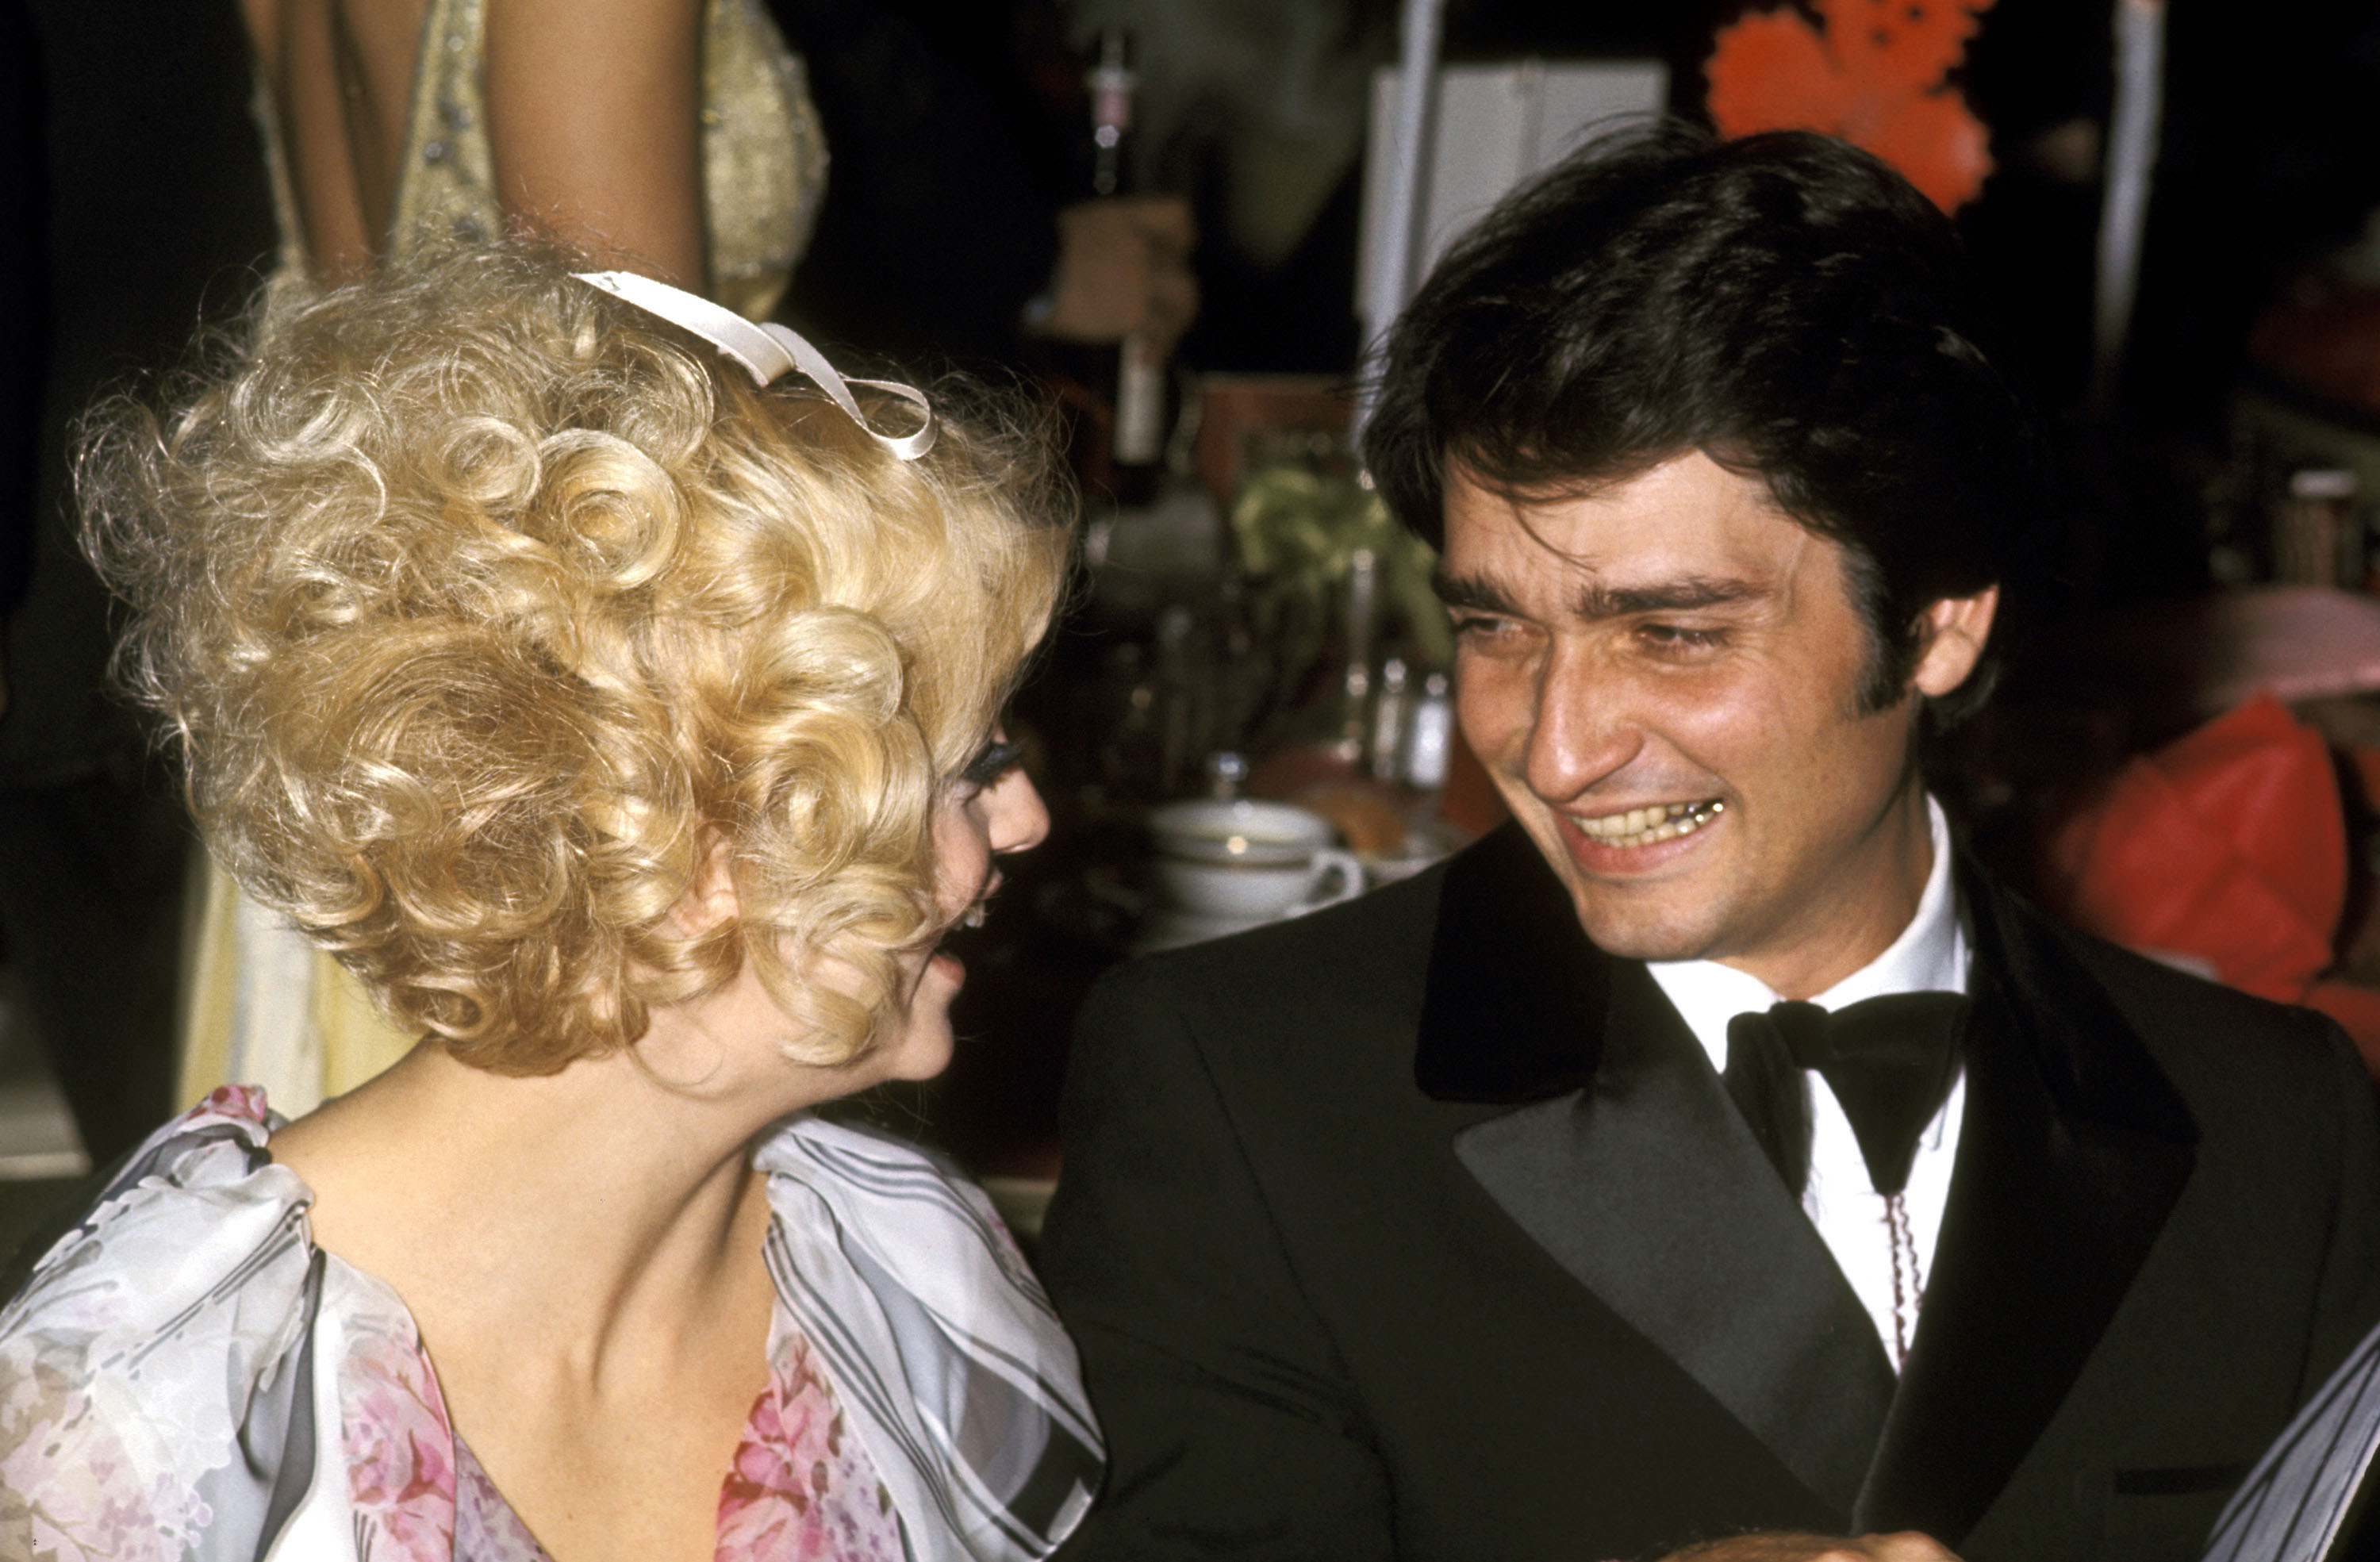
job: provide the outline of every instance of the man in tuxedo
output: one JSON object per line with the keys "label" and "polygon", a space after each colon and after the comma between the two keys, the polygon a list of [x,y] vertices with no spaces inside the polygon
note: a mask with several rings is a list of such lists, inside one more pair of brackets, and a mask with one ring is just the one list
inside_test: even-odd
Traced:
{"label": "man in tuxedo", "polygon": [[1074,1557],[1618,1558],[1715,1543],[1714,1556],[1963,1556],[1975,1562],[2194,1556],[2228,1490],[2380,1312],[2380,1148],[2368,1081],[2329,1022],[2209,986],[2048,925],[1957,851],[1918,771],[1919,733],[1980,696],[2010,548],[2045,507],[2034,426],[1982,347],[1949,223],[1880,163],[1821,137],[1779,134],[1724,144],[1670,126],[1592,146],[1505,203],[1441,262],[1396,329],[1366,456],[1393,512],[1442,550],[1440,587],[1457,634],[1460,721],[1515,818],[1438,870],[1306,919],[1125,966],[1096,989],[1078,1027],[1044,1267],[1110,1440],[1110,1480]]}

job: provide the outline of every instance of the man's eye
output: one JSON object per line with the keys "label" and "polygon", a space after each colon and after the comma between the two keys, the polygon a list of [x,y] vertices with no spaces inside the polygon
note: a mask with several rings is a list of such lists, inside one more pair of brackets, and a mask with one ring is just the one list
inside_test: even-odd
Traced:
{"label": "man's eye", "polygon": [[962,770],[959,778],[964,783],[979,789],[991,786],[1020,763],[1024,753],[1024,745],[1012,740],[996,739],[987,744]]}
{"label": "man's eye", "polygon": [[1723,643],[1725,636],[1723,631],[1695,628],[1659,623],[1650,623],[1638,625],[1639,636],[1658,648],[1685,650],[1715,648]]}

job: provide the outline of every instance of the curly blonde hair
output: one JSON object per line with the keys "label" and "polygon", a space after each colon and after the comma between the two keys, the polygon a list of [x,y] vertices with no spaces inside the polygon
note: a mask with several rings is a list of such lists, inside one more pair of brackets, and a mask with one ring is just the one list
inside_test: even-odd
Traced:
{"label": "curly blonde hair", "polygon": [[[212,851],[256,901],[286,915],[370,986],[402,1024],[440,1037],[457,1059],[504,1073],[544,1073],[639,1039],[652,1007],[709,992],[747,963],[808,1033],[801,1061],[844,1063],[873,1047],[905,951],[937,933],[929,817],[939,792],[983,742],[1062,588],[1071,515],[1033,427],[979,393],[972,417],[950,416],[953,387],[938,387],[941,434],[926,459],[896,460],[802,380],[760,390],[706,344],[570,277],[562,257],[514,248],[474,253],[309,299],[264,321],[170,412],[118,397],[88,419],[79,473],[87,553],[133,612],[117,674],[179,739],[191,804]],[[674,914],[709,853],[723,844],[740,915],[697,930]],[[799,951],[834,957],[863,975],[856,999],[802,980]]]}

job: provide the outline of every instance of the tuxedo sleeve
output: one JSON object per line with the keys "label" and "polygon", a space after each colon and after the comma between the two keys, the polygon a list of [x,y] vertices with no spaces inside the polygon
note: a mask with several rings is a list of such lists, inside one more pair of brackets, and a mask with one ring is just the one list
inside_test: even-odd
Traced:
{"label": "tuxedo sleeve", "polygon": [[1043,1277],[1080,1350],[1087,1386],[1109,1446],[1109,1470],[1101,1497],[1062,1558],[1378,1558],[1390,1554],[1387,1475],[1366,1435],[1332,1341],[1303,1294],[1200,1039],[1197,1006],[1167,987],[1163,962],[1123,967],[1095,988],[1077,1027],[1064,1107],[1065,1167],[1043,1241]]}
{"label": "tuxedo sleeve", "polygon": [[2356,1049],[2335,1023],[2323,1021],[2337,1083],[2336,1193],[2330,1241],[2316,1294],[2316,1312],[2309,1336],[2305,1374],[2298,1396],[2301,1402],[2336,1369],[2380,1316],[2380,1113],[2375,1112],[2374,1083]]}

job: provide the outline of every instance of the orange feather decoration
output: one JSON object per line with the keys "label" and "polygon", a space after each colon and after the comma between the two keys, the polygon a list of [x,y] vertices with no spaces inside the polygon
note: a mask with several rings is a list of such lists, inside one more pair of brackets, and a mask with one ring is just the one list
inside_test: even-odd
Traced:
{"label": "orange feather decoration", "polygon": [[1831,134],[1884,158],[1947,212],[1977,196],[1992,167],[1987,133],[1949,79],[1994,0],[1815,0],[1819,27],[1791,7],[1749,14],[1718,31],[1706,70],[1708,110],[1718,133],[1729,138],[1771,129],[1803,128]]}

